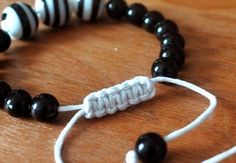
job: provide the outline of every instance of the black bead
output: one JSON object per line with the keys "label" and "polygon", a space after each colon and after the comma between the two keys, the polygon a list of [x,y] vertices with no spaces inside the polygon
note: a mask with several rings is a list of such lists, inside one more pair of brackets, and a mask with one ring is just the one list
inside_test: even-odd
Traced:
{"label": "black bead", "polygon": [[163,19],[164,21],[164,16],[159,12],[155,11],[151,11],[151,12],[146,13],[144,17],[144,24],[143,24],[145,29],[149,32],[152,33],[154,33],[155,29],[155,27],[157,24],[158,23],[162,21]]}
{"label": "black bead", "polygon": [[135,150],[140,160],[144,163],[158,163],[162,161],[165,157],[167,152],[167,144],[163,138],[159,135],[155,133],[147,133],[143,135],[137,140],[135,147]]}
{"label": "black bead", "polygon": [[41,94],[32,99],[32,103],[30,109],[31,107],[31,114],[34,119],[41,121],[48,121],[52,120],[56,118],[58,114],[58,111],[59,103],[55,97],[49,94]]}
{"label": "black bead", "polygon": [[178,33],[172,33],[174,34],[168,33],[166,34],[164,34],[161,39],[161,46],[163,47],[169,45],[181,46],[183,49],[185,46],[185,41],[183,37],[183,36]]}
{"label": "black bead", "polygon": [[4,109],[11,115],[15,117],[28,117],[26,116],[30,115],[30,110],[29,106],[31,103],[32,99],[29,93],[25,91],[20,89],[21,90],[14,90],[9,93],[5,99],[4,105]]}
{"label": "black bead", "polygon": [[160,40],[164,34],[169,33],[177,33],[179,30],[177,25],[171,20],[164,20],[156,24],[155,29],[155,33],[158,39]]}
{"label": "black bead", "polygon": [[135,25],[140,26],[143,24],[143,20],[144,16],[147,12],[147,10],[145,6],[139,3],[135,3],[133,4],[128,8],[127,13],[127,19],[130,23]]}
{"label": "black bead", "polygon": [[161,76],[175,78],[178,76],[178,67],[176,63],[171,59],[161,58],[163,59],[158,59],[153,63],[152,68],[152,76],[155,77]]}
{"label": "black bead", "polygon": [[183,65],[185,60],[185,54],[183,48],[182,48],[179,46],[168,45],[163,47],[162,48],[160,54],[160,58],[165,58],[174,60],[177,64],[179,66]]}
{"label": "black bead", "polygon": [[9,48],[11,43],[11,39],[8,33],[0,29],[0,52],[4,52],[5,51]]}
{"label": "black bead", "polygon": [[4,101],[7,95],[7,94],[11,92],[11,88],[9,84],[4,81],[0,81],[0,106],[3,110],[4,105]]}
{"label": "black bead", "polygon": [[119,19],[123,18],[126,14],[127,8],[128,8],[127,3],[123,0],[110,0],[107,4],[106,6],[107,12],[110,17],[114,19]]}

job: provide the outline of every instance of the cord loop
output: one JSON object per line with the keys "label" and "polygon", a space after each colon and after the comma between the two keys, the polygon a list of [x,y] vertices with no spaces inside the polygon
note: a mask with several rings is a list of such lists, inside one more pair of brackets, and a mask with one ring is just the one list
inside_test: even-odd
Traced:
{"label": "cord loop", "polygon": [[[98,118],[102,117],[108,114],[114,114],[119,110],[121,111],[132,105],[134,105],[152,98],[155,94],[155,89],[154,85],[161,82],[164,82],[173,84],[187,88],[207,98],[210,103],[206,110],[194,120],[185,126],[172,132],[164,137],[165,142],[169,142],[187,133],[197,127],[207,119],[214,111],[217,105],[217,101],[215,96],[203,89],[191,83],[182,80],[165,77],[158,77],[150,79],[150,78],[143,76],[139,76],[112,87],[96,92],[91,93],[84,99],[84,103],[82,105],[78,105],[64,106],[59,108],[60,112],[74,111],[79,110],[72,118],[66,126],[62,131],[57,140],[55,145],[54,150],[55,159],[56,163],[63,163],[62,159],[61,154],[62,147],[67,136],[69,132],[79,119],[84,116],[89,119],[97,117]],[[138,162],[138,160],[134,154],[132,149],[126,156],[126,162],[131,163]]]}

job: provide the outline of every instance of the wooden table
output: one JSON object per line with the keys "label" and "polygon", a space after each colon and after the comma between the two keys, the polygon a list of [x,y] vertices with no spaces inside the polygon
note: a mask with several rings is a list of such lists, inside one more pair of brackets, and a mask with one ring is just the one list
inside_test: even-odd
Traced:
{"label": "wooden table", "polygon": [[[34,96],[43,92],[51,93],[57,97],[61,104],[79,104],[88,93],[120,83],[135,76],[142,75],[150,76],[150,68],[154,60],[158,57],[160,49],[159,43],[154,36],[126,22],[116,22],[106,18],[94,24],[79,23],[75,17],[69,26],[59,29],[50,29],[40,26],[39,33],[29,42],[15,41],[12,46],[5,54],[0,56],[1,79],[8,81],[15,88],[22,88],[27,90]],[[130,0],[129,3],[136,2],[141,2],[151,9],[160,11],[167,17],[177,22],[187,42],[186,50],[187,58],[186,63],[180,73],[179,78],[192,82],[215,94],[219,100],[219,104],[215,113],[201,126],[184,136],[170,143],[168,156],[165,162],[199,162],[233,146],[236,142],[236,113],[235,109],[236,85],[236,0],[223,1],[203,0],[194,1],[182,0],[167,0],[163,1],[149,0]],[[208,103],[205,99],[185,89],[173,86],[159,85],[156,97],[152,100],[131,108],[126,111],[100,119],[91,120],[81,119],[73,129],[65,144],[63,151],[63,157],[66,162],[86,162],[91,163],[96,162],[122,162],[127,151],[133,148],[134,143],[140,134],[150,131],[157,132],[164,135],[187,124],[203,112]],[[17,119],[10,116],[5,112],[0,111],[0,162],[27,162],[53,162],[53,146],[58,135],[74,113],[62,113],[53,124],[36,122],[31,119]],[[12,0],[0,2],[0,10],[8,5]],[[228,163],[236,163],[236,155],[224,161]],[[25,1],[33,4],[30,0]]]}

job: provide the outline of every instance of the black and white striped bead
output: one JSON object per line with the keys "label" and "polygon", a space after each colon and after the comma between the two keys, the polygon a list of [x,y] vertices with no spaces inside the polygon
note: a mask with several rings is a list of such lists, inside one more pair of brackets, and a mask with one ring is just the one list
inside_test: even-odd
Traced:
{"label": "black and white striped bead", "polygon": [[56,27],[63,26],[67,24],[71,16],[71,12],[70,7],[68,0],[36,0],[35,3],[35,9],[39,18],[43,21],[45,25],[52,27]]}
{"label": "black and white striped bead", "polygon": [[74,0],[72,1],[73,9],[80,18],[84,21],[94,21],[98,18],[102,16],[105,7],[105,3],[104,0]]}
{"label": "black and white striped bead", "polygon": [[33,36],[36,31],[37,31],[38,25],[39,24],[37,16],[33,9],[27,4],[19,2],[20,3],[14,3],[4,9],[2,15],[1,22],[1,26],[2,30],[6,31],[11,37],[13,39],[27,39]]}

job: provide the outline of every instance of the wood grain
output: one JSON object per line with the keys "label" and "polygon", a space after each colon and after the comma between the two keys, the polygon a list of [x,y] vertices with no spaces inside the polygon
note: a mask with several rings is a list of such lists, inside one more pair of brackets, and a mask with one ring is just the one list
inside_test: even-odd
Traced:
{"label": "wood grain", "polygon": [[[15,41],[9,51],[0,56],[0,71],[1,79],[8,81],[15,88],[23,88],[29,91],[33,96],[43,92],[53,93],[62,104],[74,104],[81,103],[83,99],[89,92],[113,85],[139,75],[145,75],[150,76],[150,68],[152,63],[158,56],[160,49],[159,44],[155,37],[141,29],[124,22],[116,22],[105,18],[94,24],[79,23],[75,17],[69,26],[59,29],[49,29],[41,25],[39,33],[29,42]],[[187,56],[186,63],[180,73],[180,78],[194,83],[208,90],[216,95],[219,101],[218,109],[203,125],[184,136],[169,144],[169,152],[166,161],[171,163],[180,162],[200,162],[236,144],[236,105],[235,101],[236,93],[236,54],[236,5],[235,0],[220,1],[206,0],[191,1],[185,0],[168,0],[164,1],[148,0],[130,0],[129,3],[136,2],[141,2],[151,9],[160,11],[167,17],[177,22],[187,42],[186,52]],[[77,123],[66,142],[63,151],[63,158],[68,162],[98,163],[103,162],[122,162],[127,151],[133,148],[135,141],[140,134],[150,131],[154,131],[164,135],[187,124],[202,112],[207,105],[207,101],[190,91],[173,86],[158,85],[158,95],[153,100],[131,108],[124,112],[101,119],[90,120],[82,119]],[[30,119],[18,119],[11,117],[4,111],[0,111],[0,158],[3,163],[17,162],[21,163],[42,162],[53,162],[53,146],[58,135],[74,113],[61,114],[53,124],[47,124],[34,121]],[[1,0],[0,9],[10,4],[13,0]],[[224,161],[228,163],[236,163],[236,155]],[[33,4],[30,0],[24,1]]]}

